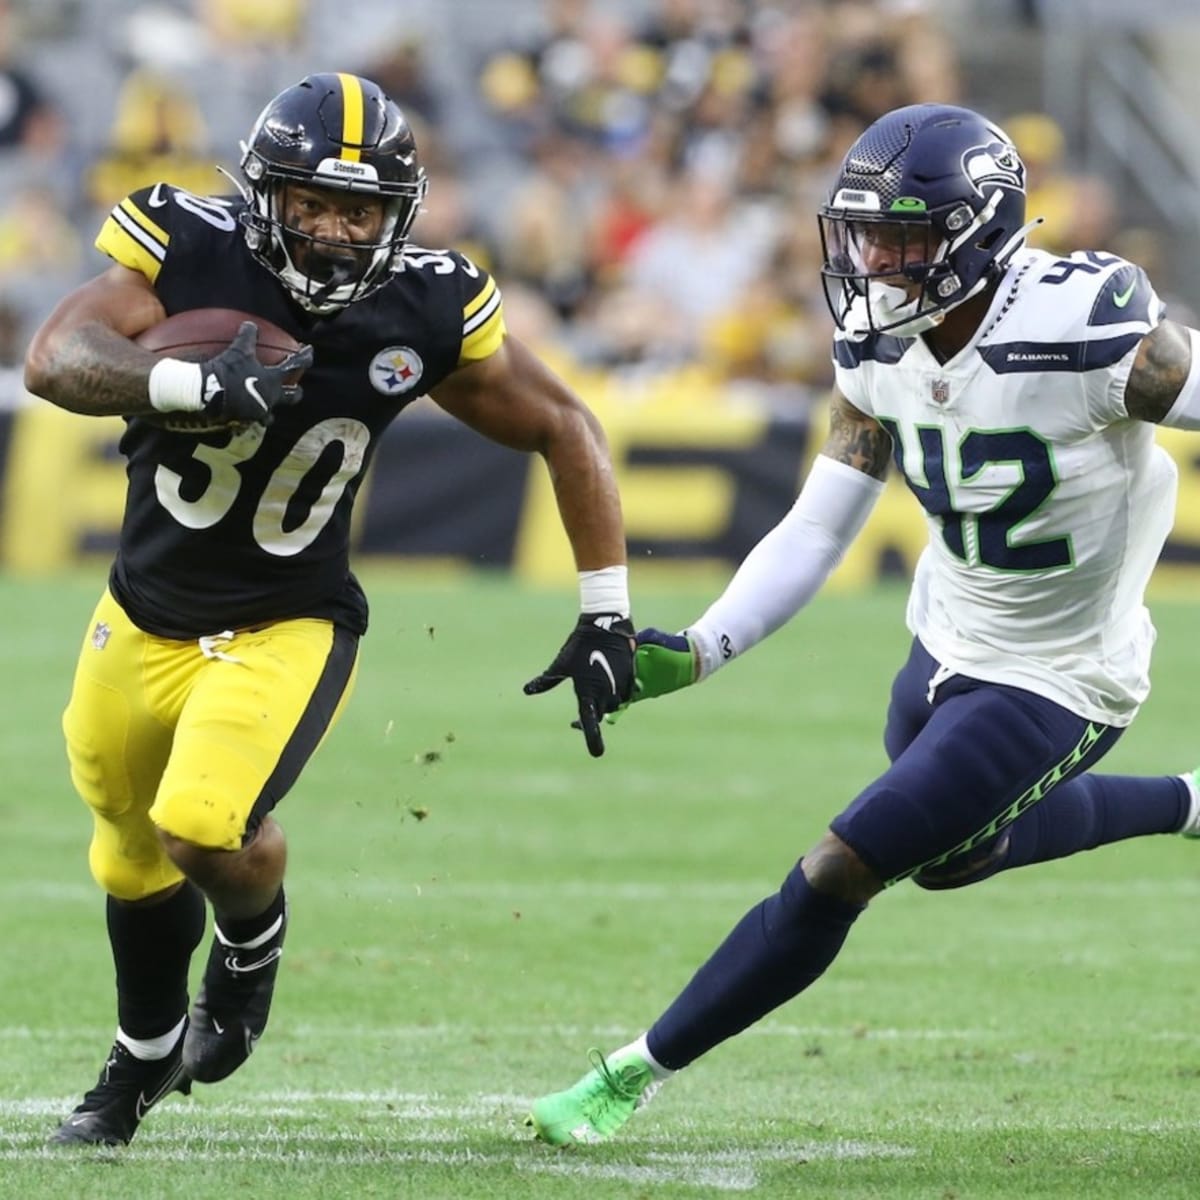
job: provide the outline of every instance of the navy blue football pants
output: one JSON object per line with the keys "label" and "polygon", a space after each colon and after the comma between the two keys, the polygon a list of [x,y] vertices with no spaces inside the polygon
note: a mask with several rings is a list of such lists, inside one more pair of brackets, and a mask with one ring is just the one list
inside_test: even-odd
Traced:
{"label": "navy blue football pants", "polygon": [[981,879],[1002,867],[1008,844],[1007,827],[1067,780],[1094,766],[1119,738],[1122,729],[1085,720],[1052,701],[1023,689],[951,675],[930,691],[939,665],[917,640],[893,685],[883,741],[892,765],[832,822],[831,827],[883,881],[890,884],[913,875],[922,886],[934,887]]}
{"label": "navy blue football pants", "polygon": [[[1006,869],[1054,859],[1122,839],[1177,830],[1189,812],[1190,794],[1182,778],[1099,775],[1088,771],[1120,737],[1121,729],[1088,721],[1029,691],[952,675],[937,684],[938,664],[917,641],[894,683],[884,738],[891,763],[830,825],[885,885],[909,878],[929,889],[971,884]],[[646,1034],[649,1051],[662,1066],[681,1068],[813,984],[838,954],[863,905],[818,891],[808,883],[801,861],[791,871],[778,890],[749,911]]]}

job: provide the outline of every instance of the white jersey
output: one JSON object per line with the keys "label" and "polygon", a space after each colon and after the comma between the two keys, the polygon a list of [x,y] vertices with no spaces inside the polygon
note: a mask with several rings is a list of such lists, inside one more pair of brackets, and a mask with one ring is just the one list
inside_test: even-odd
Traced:
{"label": "white jersey", "polygon": [[908,627],[947,671],[1027,689],[1051,699],[1087,719],[1120,727],[1129,723],[1149,691],[1149,660],[1155,634],[1142,595],[1173,522],[1177,470],[1156,442],[1152,425],[1129,418],[1122,399],[1139,341],[1160,321],[1164,310],[1143,270],[1113,255],[1079,251],[1066,259],[1027,249],[1014,257],[974,341],[943,365],[921,340],[874,335],[856,343],[839,335],[834,344],[837,386],[850,403],[882,424],[892,436],[897,463],[925,511],[931,540],[918,561],[908,606]]}

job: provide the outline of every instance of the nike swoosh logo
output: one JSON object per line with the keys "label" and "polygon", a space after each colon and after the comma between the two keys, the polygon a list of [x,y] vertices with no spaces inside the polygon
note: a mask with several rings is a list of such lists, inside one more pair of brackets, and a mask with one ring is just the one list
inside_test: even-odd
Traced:
{"label": "nike swoosh logo", "polygon": [[266,967],[281,957],[282,951],[281,947],[274,947],[263,958],[251,963],[240,963],[232,954],[227,956],[225,960],[225,968],[234,974],[246,974]]}
{"label": "nike swoosh logo", "polygon": [[588,661],[589,665],[596,664],[600,665],[609,680],[612,692],[616,695],[617,689],[615,677],[610,665],[605,655],[601,652],[597,650],[590,653]]}
{"label": "nike swoosh logo", "polygon": [[167,202],[167,198],[163,193],[163,184],[160,182],[152,189],[147,202],[150,207],[155,208],[164,206]]}
{"label": "nike swoosh logo", "polygon": [[155,1092],[148,1096],[145,1091],[140,1092],[135,1105],[135,1118],[140,1122],[151,1108],[160,1101],[174,1089],[184,1073],[182,1064],[178,1064],[163,1081]]}
{"label": "nike swoosh logo", "polygon": [[269,412],[269,407],[262,397],[257,386],[257,377],[248,377],[244,384],[246,392],[260,405],[264,413]]}
{"label": "nike swoosh logo", "polygon": [[1128,304],[1136,289],[1137,285],[1136,279],[1124,292],[1114,295],[1113,300],[1114,307],[1123,308]]}

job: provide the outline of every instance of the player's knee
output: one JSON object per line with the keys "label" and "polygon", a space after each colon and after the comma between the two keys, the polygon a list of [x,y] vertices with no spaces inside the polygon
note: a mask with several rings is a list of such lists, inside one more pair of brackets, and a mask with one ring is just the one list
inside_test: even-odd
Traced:
{"label": "player's knee", "polygon": [[94,856],[89,856],[89,864],[93,878],[105,893],[119,900],[132,902],[142,900],[160,890],[159,886],[147,879],[135,864],[123,863],[107,858],[98,859]]}
{"label": "player's knee", "polygon": [[851,846],[830,830],[804,858],[798,868],[812,887],[821,894],[853,904],[865,904],[882,889],[883,883]]}
{"label": "player's knee", "polygon": [[93,879],[105,893],[119,900],[133,902],[144,900],[177,884],[183,877],[166,856],[160,853],[133,854],[116,852],[106,838],[93,838],[89,851],[89,866]]}

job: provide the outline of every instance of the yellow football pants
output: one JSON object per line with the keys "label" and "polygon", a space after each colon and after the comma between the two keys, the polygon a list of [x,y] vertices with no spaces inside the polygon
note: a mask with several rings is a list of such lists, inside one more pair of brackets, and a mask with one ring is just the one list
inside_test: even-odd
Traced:
{"label": "yellow football pants", "polygon": [[357,637],[325,620],[296,618],[216,638],[182,641],[160,638],[137,628],[107,591],[96,608],[81,649],[71,697],[63,718],[72,782],[92,811],[95,827],[88,858],[93,876],[105,891],[122,900],[137,900],[167,888],[183,877],[160,846],[157,829],[206,848],[234,850],[284,795],[339,716],[352,690],[357,666]]}

